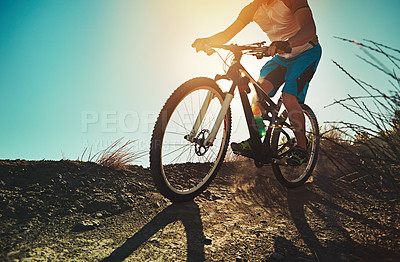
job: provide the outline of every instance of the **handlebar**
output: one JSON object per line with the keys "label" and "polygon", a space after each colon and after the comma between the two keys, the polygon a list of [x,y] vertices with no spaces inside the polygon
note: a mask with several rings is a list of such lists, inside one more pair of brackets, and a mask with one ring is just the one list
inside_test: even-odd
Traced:
{"label": "handlebar", "polygon": [[263,57],[267,57],[269,56],[267,52],[269,47],[264,44],[267,42],[258,42],[260,43],[255,43],[247,45],[242,45],[242,46],[235,44],[226,45],[210,44],[207,45],[204,51],[207,55],[211,55],[216,52],[215,49],[222,49],[230,51],[236,55],[237,54],[243,54],[256,56],[257,59],[262,59]]}

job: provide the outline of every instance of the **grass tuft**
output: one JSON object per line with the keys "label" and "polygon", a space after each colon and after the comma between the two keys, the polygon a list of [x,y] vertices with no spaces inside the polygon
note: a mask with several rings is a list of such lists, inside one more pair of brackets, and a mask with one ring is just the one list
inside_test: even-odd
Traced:
{"label": "grass tuft", "polygon": [[105,149],[98,152],[92,155],[92,147],[86,147],[83,152],[81,158],[77,160],[83,161],[84,158],[87,152],[88,153],[87,160],[89,162],[94,162],[100,165],[118,170],[124,170],[129,165],[138,160],[146,155],[146,152],[142,151],[136,152],[134,150],[134,143],[138,140],[129,140],[121,145],[123,137],[118,139]]}
{"label": "grass tuft", "polygon": [[[357,172],[361,175],[357,179],[363,179],[367,187],[372,188],[381,193],[388,189],[400,192],[399,168],[400,164],[400,79],[397,72],[400,68],[399,50],[368,40],[363,43],[342,38],[337,38],[343,41],[357,45],[368,58],[357,56],[361,61],[366,63],[379,73],[383,73],[389,78],[387,83],[379,83],[378,87],[357,78],[336,61],[332,62],[366,94],[359,96],[347,95],[347,97],[336,101],[328,106],[341,106],[365,124],[341,121],[337,122],[327,122],[331,126],[321,134],[324,141],[329,142],[333,147],[327,147],[327,150],[340,148],[352,157],[346,157],[345,153],[340,156],[339,162],[344,163],[349,161],[356,156],[358,162],[347,165],[358,169]],[[386,59],[386,63],[382,62],[381,58]],[[331,155],[337,152],[331,151]]]}

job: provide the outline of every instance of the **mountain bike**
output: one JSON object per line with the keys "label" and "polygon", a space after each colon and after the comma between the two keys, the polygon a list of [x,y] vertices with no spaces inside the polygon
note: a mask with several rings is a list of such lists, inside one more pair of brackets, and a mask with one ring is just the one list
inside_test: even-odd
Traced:
{"label": "mountain bike", "polygon": [[[156,121],[151,139],[150,158],[150,167],[153,180],[158,190],[166,197],[175,202],[179,202],[191,200],[203,192],[215,177],[223,162],[226,154],[231,133],[232,118],[230,105],[237,89],[242,104],[250,137],[250,143],[253,154],[245,156],[254,160],[255,166],[260,168],[265,165],[271,165],[275,176],[280,183],[287,187],[297,187],[304,184],[308,179],[316,164],[319,148],[319,128],[317,119],[311,108],[305,104],[301,104],[306,121],[306,130],[308,157],[307,161],[300,166],[295,167],[287,165],[284,159],[292,152],[296,142],[292,126],[289,120],[288,114],[283,105],[282,96],[276,104],[270,98],[242,65],[241,61],[242,55],[250,55],[260,59],[267,56],[267,47],[264,42],[245,45],[210,45],[205,51],[209,56],[218,49],[228,50],[233,60],[225,75],[217,75],[214,79],[203,77],[194,78],[184,83],[175,90],[165,103]],[[257,93],[259,103],[264,110],[263,118],[266,129],[266,135],[261,137],[258,130],[248,97],[252,90]],[[231,81],[231,86],[229,92],[223,92],[218,83],[222,79]]]}

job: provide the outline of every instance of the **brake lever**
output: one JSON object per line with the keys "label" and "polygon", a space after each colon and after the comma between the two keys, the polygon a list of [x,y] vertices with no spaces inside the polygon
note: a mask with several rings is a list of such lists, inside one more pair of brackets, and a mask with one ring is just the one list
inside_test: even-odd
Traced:
{"label": "brake lever", "polygon": [[256,57],[257,59],[261,59],[265,57],[269,57],[267,50],[268,50],[268,47],[264,47],[263,49],[262,47],[262,50],[255,51],[252,55]]}
{"label": "brake lever", "polygon": [[249,46],[253,46],[262,47],[265,43],[266,45],[266,41],[261,41],[263,42],[258,42],[250,44],[249,45]]}
{"label": "brake lever", "polygon": [[265,57],[264,53],[258,52],[260,53],[256,53],[255,55],[257,59],[263,59],[261,58]]}

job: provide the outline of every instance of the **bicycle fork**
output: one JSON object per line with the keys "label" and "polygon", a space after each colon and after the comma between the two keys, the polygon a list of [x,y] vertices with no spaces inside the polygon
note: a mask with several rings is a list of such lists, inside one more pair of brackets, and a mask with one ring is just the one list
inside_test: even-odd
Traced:
{"label": "bicycle fork", "polygon": [[[203,103],[194,125],[189,135],[185,135],[185,139],[189,141],[197,144],[204,147],[207,147],[212,145],[216,137],[218,131],[227,113],[230,104],[234,96],[231,92],[226,93],[225,98],[222,104],[222,107],[218,115],[213,127],[211,131],[205,139],[197,138],[196,135],[204,118],[212,99],[216,97],[209,91]],[[257,166],[260,166],[266,163],[271,163],[271,156],[270,149],[266,151],[266,148],[263,144],[260,136],[258,132],[257,125],[255,121],[247,94],[245,90],[249,86],[239,86],[239,92],[245,115],[250,135],[250,142],[252,146],[255,153],[253,157]]]}
{"label": "bicycle fork", "polygon": [[216,138],[217,133],[228,110],[231,102],[234,96],[230,93],[226,93],[226,95],[219,113],[213,127],[211,131],[208,135],[206,139],[199,140],[196,136],[210,104],[212,100],[216,96],[209,90],[208,93],[204,101],[191,131],[188,135],[185,136],[185,139],[191,142],[195,142],[201,146],[211,146]]}

